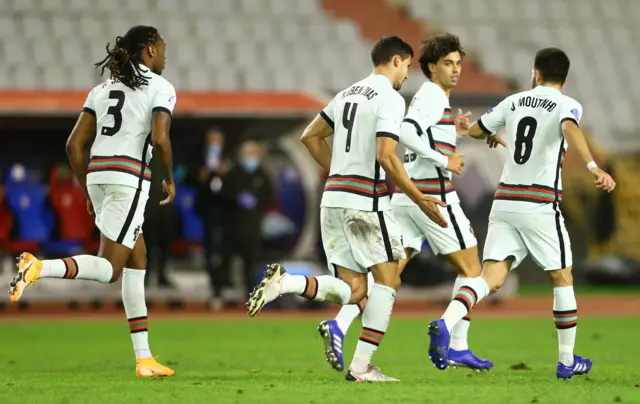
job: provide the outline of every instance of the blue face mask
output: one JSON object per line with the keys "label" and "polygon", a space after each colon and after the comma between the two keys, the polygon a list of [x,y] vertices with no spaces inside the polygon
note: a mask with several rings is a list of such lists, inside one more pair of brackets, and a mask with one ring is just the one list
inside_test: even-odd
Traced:
{"label": "blue face mask", "polygon": [[207,166],[211,169],[217,169],[220,163],[220,157],[222,149],[221,149],[220,145],[210,145],[212,146],[208,146],[207,153]]}
{"label": "blue face mask", "polygon": [[208,156],[219,156],[221,153],[222,149],[220,145],[214,145],[216,144],[208,146]]}
{"label": "blue face mask", "polygon": [[243,168],[248,172],[251,173],[255,172],[258,168],[260,164],[260,159],[259,159],[255,157],[245,157],[241,159],[240,163]]}

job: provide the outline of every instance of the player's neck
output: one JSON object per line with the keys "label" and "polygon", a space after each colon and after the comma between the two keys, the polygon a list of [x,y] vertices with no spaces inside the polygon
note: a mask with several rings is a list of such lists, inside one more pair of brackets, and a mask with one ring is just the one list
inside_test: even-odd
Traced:
{"label": "player's neck", "polygon": [[386,66],[379,66],[375,68],[374,69],[373,74],[376,75],[380,75],[386,77],[389,81],[392,86],[393,86],[392,74],[389,70],[384,67]]}
{"label": "player's neck", "polygon": [[536,85],[539,86],[556,89],[557,90],[561,92],[563,87],[561,84],[553,83],[541,82]]}
{"label": "player's neck", "polygon": [[451,88],[445,87],[442,83],[437,80],[433,79],[435,80],[431,80],[433,83],[437,85],[443,90],[447,97],[449,97],[450,96]]}

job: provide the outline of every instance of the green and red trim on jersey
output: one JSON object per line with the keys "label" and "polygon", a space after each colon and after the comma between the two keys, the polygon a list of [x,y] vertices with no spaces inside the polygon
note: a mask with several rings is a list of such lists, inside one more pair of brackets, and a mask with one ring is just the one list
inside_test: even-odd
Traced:
{"label": "green and red trim on jersey", "polygon": [[372,179],[363,176],[353,175],[332,175],[327,179],[324,190],[326,192],[344,192],[372,198],[375,197],[381,197],[390,195],[386,184],[383,182],[377,182]]}
{"label": "green and red trim on jersey", "polygon": [[455,153],[456,149],[456,145],[451,144],[444,142],[438,141],[434,141],[435,146],[435,150],[446,156],[452,155]]}
{"label": "green and red trim on jersey", "polygon": [[500,183],[494,198],[496,200],[504,200],[528,202],[541,204],[558,202],[562,200],[562,191],[556,191],[556,188],[536,184],[530,185],[521,185]]}
{"label": "green and red trim on jersey", "polygon": [[[441,186],[444,182],[444,194],[456,191],[453,185],[449,179],[445,178],[443,182],[438,178],[429,178],[427,179],[412,179],[412,181],[417,188],[425,195],[432,195],[439,196],[442,194],[442,190]],[[402,192],[400,188],[396,187],[394,192]]]}
{"label": "green and red trim on jersey", "polygon": [[[119,172],[133,175],[140,178],[143,165],[141,161],[128,156],[92,156],[89,163],[88,169],[88,173],[105,172]],[[151,180],[151,170],[145,162],[144,165],[144,175],[143,179],[149,181]]]}
{"label": "green and red trim on jersey", "polygon": [[443,115],[439,122],[438,121],[437,125],[454,125],[454,117],[451,109],[449,108],[445,108]]}

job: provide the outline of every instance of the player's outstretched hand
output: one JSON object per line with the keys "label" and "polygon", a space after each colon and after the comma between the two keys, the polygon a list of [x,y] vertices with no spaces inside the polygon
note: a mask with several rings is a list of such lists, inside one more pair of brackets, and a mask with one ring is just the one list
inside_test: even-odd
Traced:
{"label": "player's outstretched hand", "polygon": [[488,144],[490,148],[497,148],[498,145],[501,145],[506,148],[506,143],[500,134],[494,134],[492,135],[487,137],[487,144]]}
{"label": "player's outstretched hand", "polygon": [[453,155],[449,156],[448,157],[447,170],[459,175],[463,174],[462,173],[462,169],[464,166],[463,154],[454,153]]}
{"label": "player's outstretched hand", "polygon": [[590,170],[596,178],[595,183],[596,183],[596,187],[608,192],[612,192],[615,188],[616,184],[612,177],[609,174],[597,167]]}
{"label": "player's outstretched hand", "polygon": [[91,216],[93,216],[95,212],[94,213],[94,208],[90,199],[87,199],[86,203],[87,211]]}
{"label": "player's outstretched hand", "polygon": [[422,199],[418,200],[418,205],[421,210],[433,221],[440,226],[444,228],[448,228],[448,223],[440,211],[439,206],[446,207],[446,203],[443,202],[438,199],[431,196],[423,195]]}
{"label": "player's outstretched hand", "polygon": [[176,193],[175,185],[173,181],[171,181],[163,180],[162,184],[163,188],[163,191],[167,194],[167,198],[160,202],[160,205],[165,205],[169,204],[174,200]]}
{"label": "player's outstretched hand", "polygon": [[464,136],[468,135],[468,131],[470,126],[470,121],[469,117],[473,114],[471,112],[467,112],[463,114],[462,109],[459,108],[457,115],[454,120],[455,127],[459,135]]}

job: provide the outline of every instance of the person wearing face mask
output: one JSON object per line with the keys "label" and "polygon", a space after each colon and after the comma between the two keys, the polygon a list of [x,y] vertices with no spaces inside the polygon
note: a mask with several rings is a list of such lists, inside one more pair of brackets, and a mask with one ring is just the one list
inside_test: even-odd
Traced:
{"label": "person wearing face mask", "polygon": [[210,302],[211,308],[219,308],[223,306],[222,289],[228,285],[228,280],[224,271],[220,271],[220,248],[222,236],[222,222],[224,207],[224,203],[221,196],[221,191],[227,164],[223,156],[224,140],[224,133],[219,128],[211,128],[205,136],[205,142],[203,150],[203,161],[198,173],[198,192],[196,198],[196,211],[202,219],[204,227],[204,233],[203,244],[206,269],[209,276],[212,295]]}
{"label": "person wearing face mask", "polygon": [[262,150],[259,144],[253,141],[246,141],[241,145],[238,157],[238,163],[229,170],[222,188],[222,195],[226,203],[226,207],[223,224],[222,259],[220,265],[220,270],[229,273],[231,259],[236,256],[241,257],[243,264],[246,293],[250,292],[252,286],[255,282],[255,262],[261,243],[261,223],[266,211],[273,199],[273,189],[271,180],[262,167]]}

